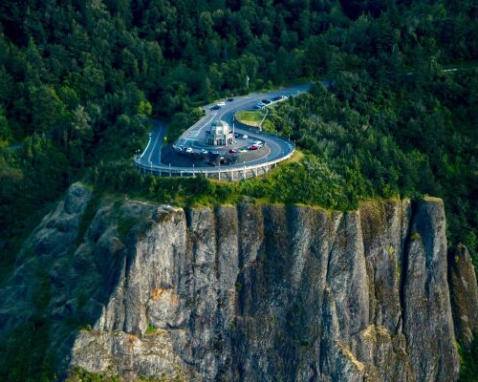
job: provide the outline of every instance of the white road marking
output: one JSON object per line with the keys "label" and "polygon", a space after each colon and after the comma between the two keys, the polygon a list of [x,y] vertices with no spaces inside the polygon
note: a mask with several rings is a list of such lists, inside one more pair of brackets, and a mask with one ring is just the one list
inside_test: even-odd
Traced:
{"label": "white road marking", "polygon": [[158,130],[158,133],[154,144],[150,154],[148,158],[148,163],[151,163],[151,158],[155,148],[160,136],[161,136],[161,135]]}
{"label": "white road marking", "polygon": [[[206,115],[183,133],[179,138],[174,145],[176,147],[189,145],[193,146],[200,136],[203,129],[207,126],[215,119],[220,119],[225,118],[225,120],[235,122],[235,112],[242,110],[251,106],[258,100],[263,97],[272,97],[276,94],[288,94],[291,96],[302,93],[307,90],[305,87],[297,91],[297,88],[288,90],[285,89],[267,93],[254,93],[241,97],[232,104],[229,104],[225,107],[208,115],[209,110],[212,105],[202,108],[206,111]],[[263,137],[269,147],[269,153],[262,157],[247,163],[250,165],[254,163],[259,164],[277,160],[284,156],[285,149],[289,149],[292,153],[294,150],[294,146],[286,141],[279,143],[272,137]],[[145,154],[150,150],[147,166],[151,163],[151,158],[161,138],[161,130],[159,130],[151,151],[150,148],[154,136],[150,137],[149,141],[140,158],[142,159]],[[171,168],[188,172],[188,169],[180,167],[172,166]],[[277,155],[272,155],[273,148],[279,151]],[[237,127],[237,131],[250,133],[248,130],[243,130]],[[236,168],[236,164],[231,166],[225,166],[225,168]],[[158,165],[161,169],[161,160],[159,160]]]}
{"label": "white road marking", "polygon": [[142,153],[140,157],[141,160],[143,156],[147,151],[150,145],[152,136],[150,136],[149,139],[148,143],[145,149]]}

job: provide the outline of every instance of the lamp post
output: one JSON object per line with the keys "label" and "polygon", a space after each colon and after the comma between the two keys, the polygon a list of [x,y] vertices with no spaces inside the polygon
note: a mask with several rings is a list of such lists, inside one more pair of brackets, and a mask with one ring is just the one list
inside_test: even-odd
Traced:
{"label": "lamp post", "polygon": [[169,163],[169,176],[171,177],[172,176],[171,171],[171,163]]}

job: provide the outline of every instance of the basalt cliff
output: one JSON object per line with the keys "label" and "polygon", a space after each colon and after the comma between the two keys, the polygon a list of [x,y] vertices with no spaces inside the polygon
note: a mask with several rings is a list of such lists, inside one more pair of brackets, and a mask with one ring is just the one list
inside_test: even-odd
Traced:
{"label": "basalt cliff", "polygon": [[[342,213],[301,206],[258,205],[249,202],[242,205],[183,209],[137,201],[93,197],[90,188],[76,183],[31,235],[18,257],[15,272],[0,288],[0,341],[5,341],[22,325],[39,312],[50,321],[48,351],[54,359],[59,379],[66,379],[73,369],[116,376],[127,381],[149,376],[158,380],[212,381],[456,381],[459,374],[457,342],[469,343],[478,327],[478,297],[476,277],[465,247],[449,258],[447,254],[446,225],[443,201],[429,198],[417,204],[402,200],[364,202],[357,211]],[[47,292],[39,296],[39,287]]]}

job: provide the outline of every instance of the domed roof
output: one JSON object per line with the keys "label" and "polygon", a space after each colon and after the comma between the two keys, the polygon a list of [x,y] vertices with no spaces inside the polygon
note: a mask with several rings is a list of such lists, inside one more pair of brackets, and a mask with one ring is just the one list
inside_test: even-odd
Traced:
{"label": "domed roof", "polygon": [[210,129],[211,133],[219,135],[220,134],[229,134],[230,130],[230,128],[227,122],[221,120],[217,120],[217,121],[212,122],[211,127]]}

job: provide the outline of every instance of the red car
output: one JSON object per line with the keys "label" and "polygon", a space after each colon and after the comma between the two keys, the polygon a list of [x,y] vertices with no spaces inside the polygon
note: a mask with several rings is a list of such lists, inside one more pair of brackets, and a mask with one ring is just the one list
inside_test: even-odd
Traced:
{"label": "red car", "polygon": [[258,148],[258,146],[254,145],[250,146],[249,145],[248,150],[257,150]]}
{"label": "red car", "polygon": [[233,149],[229,150],[229,153],[237,153],[237,150],[236,149]]}

